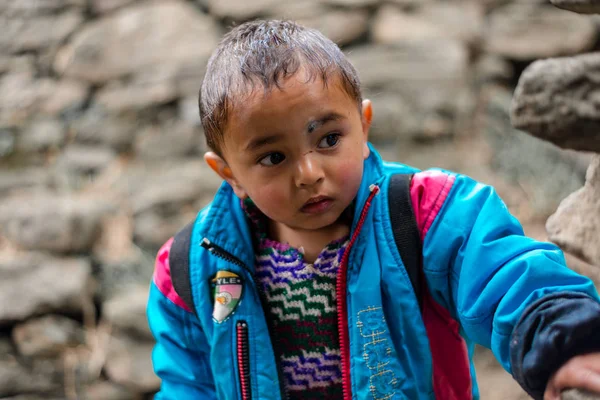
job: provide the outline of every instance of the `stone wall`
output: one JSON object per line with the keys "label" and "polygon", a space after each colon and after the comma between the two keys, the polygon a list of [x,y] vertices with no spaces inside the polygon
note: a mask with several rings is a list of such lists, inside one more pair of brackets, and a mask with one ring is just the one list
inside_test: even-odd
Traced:
{"label": "stone wall", "polygon": [[[159,384],[150,366],[151,337],[145,320],[144,309],[156,249],[208,202],[220,182],[204,165],[200,155],[206,150],[197,112],[197,96],[207,59],[221,36],[232,24],[257,17],[291,18],[317,28],[340,44],[360,72],[365,95],[375,103],[372,140],[386,158],[423,167],[440,166],[466,173],[497,186],[513,212],[526,222],[545,219],[565,196],[583,185],[590,156],[562,150],[511,128],[509,114],[512,90],[523,68],[534,59],[575,55],[597,48],[598,25],[595,19],[559,10],[543,1],[477,0],[470,1],[414,0],[155,0],[0,0],[0,201],[0,397],[23,400],[52,399],[126,399],[150,397]],[[587,82],[597,82],[597,70],[565,84],[583,104],[565,113],[591,112],[582,100],[599,101]],[[597,190],[597,173],[591,172],[585,190]],[[597,246],[577,252],[597,261]],[[598,65],[594,56],[583,56],[589,65]],[[589,208],[598,205],[590,196]]]}
{"label": "stone wall", "polygon": [[[591,153],[592,158],[587,172],[585,184],[561,202],[556,212],[547,220],[546,229],[550,240],[561,246],[564,250],[591,264],[587,274],[597,279],[600,266],[600,53],[594,52],[577,56],[554,58],[537,61],[529,66],[521,76],[515,91],[511,112],[512,123],[515,127],[563,148]],[[550,0],[558,7],[573,12],[587,14],[600,14],[600,0]],[[595,399],[600,397],[569,391],[563,395],[564,400]]]}

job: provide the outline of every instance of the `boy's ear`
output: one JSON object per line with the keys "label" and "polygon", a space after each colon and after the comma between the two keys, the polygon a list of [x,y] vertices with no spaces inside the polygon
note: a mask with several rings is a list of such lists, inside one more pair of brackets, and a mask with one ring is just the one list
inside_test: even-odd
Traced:
{"label": "boy's ear", "polygon": [[228,182],[233,189],[235,193],[240,199],[244,199],[248,196],[246,192],[240,185],[225,160],[214,152],[207,152],[204,156],[205,161],[213,171],[223,179]]}
{"label": "boy's ear", "polygon": [[362,115],[361,115],[363,135],[364,139],[363,150],[363,155],[364,159],[368,158],[370,154],[370,150],[368,144],[368,136],[372,121],[372,117],[373,113],[371,100],[365,99],[362,103]]}

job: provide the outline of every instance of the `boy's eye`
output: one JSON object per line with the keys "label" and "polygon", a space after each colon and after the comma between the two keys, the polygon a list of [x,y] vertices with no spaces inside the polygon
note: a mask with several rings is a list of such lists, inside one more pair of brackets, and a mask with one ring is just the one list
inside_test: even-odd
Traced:
{"label": "boy's eye", "polygon": [[260,159],[259,163],[264,166],[271,166],[276,165],[282,162],[285,158],[283,154],[278,152],[274,152],[274,153],[269,154],[261,159]]}
{"label": "boy's eye", "polygon": [[339,134],[335,133],[333,134],[329,134],[327,135],[319,142],[318,147],[321,148],[328,148],[333,147],[339,142],[340,136]]}

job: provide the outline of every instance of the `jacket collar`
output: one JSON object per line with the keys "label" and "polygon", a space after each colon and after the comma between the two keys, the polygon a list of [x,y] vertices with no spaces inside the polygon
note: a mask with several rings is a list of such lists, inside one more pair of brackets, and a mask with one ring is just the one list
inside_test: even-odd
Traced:
{"label": "jacket collar", "polygon": [[[250,270],[254,270],[254,255],[252,237],[248,220],[238,198],[234,193],[230,185],[224,181],[210,205],[199,216],[196,224],[200,223],[198,234],[200,240],[206,238],[221,247],[244,263]],[[370,186],[379,182],[383,176],[383,163],[380,156],[370,143],[370,156],[365,160],[362,180],[356,197],[354,217],[352,231],[356,225],[361,211],[370,193]]]}

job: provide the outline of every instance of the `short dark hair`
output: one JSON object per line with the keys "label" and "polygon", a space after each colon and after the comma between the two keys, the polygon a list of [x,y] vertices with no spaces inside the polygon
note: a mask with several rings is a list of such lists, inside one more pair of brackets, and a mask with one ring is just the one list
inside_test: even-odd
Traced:
{"label": "short dark hair", "polygon": [[228,120],[228,116],[239,97],[249,94],[259,85],[267,92],[274,86],[280,88],[282,81],[292,76],[302,67],[306,69],[309,80],[321,78],[325,86],[333,74],[340,77],[343,88],[352,99],[356,100],[360,110],[362,99],[359,79],[355,69],[337,45],[317,30],[307,28],[291,21],[267,20],[258,20],[239,25],[225,35],[209,60],[206,73],[200,92],[199,101],[200,115],[208,147],[220,155],[223,141],[223,134]]}

